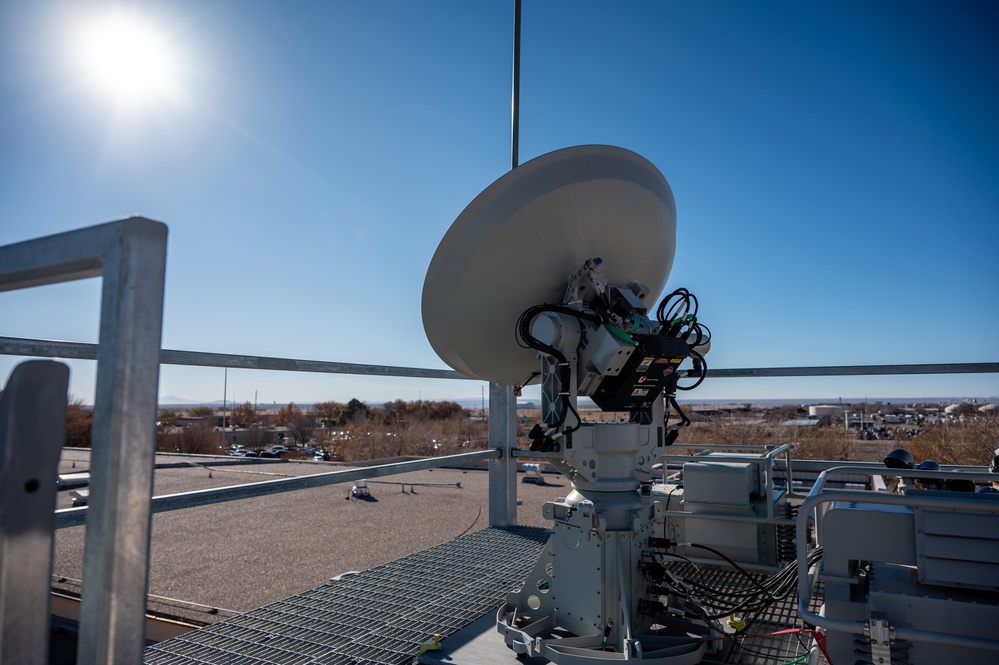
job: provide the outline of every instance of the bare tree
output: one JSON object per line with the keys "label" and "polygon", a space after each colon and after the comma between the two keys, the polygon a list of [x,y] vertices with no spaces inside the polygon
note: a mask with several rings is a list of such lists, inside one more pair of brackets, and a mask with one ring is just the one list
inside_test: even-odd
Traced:
{"label": "bare tree", "polygon": [[219,454],[219,434],[207,418],[179,430],[166,435],[162,439],[161,445],[166,451],[190,454]]}
{"label": "bare tree", "polygon": [[343,424],[346,416],[346,405],[335,401],[325,401],[314,404],[312,411],[318,423],[319,427],[330,429]]}
{"label": "bare tree", "polygon": [[253,450],[260,450],[273,442],[274,438],[274,433],[270,429],[258,424],[250,426],[245,432],[244,439],[246,448]]}
{"label": "bare tree", "polygon": [[250,402],[246,401],[245,403],[233,407],[229,419],[230,424],[244,427],[248,427],[259,422],[259,415]]}
{"label": "bare tree", "polygon": [[307,442],[311,437],[312,433],[315,428],[315,423],[312,416],[299,410],[288,421],[286,425],[291,436],[301,443]]}
{"label": "bare tree", "polygon": [[93,418],[92,411],[83,407],[82,400],[70,396],[67,407],[66,426],[66,435],[65,446],[72,447],[91,447],[92,424]]}

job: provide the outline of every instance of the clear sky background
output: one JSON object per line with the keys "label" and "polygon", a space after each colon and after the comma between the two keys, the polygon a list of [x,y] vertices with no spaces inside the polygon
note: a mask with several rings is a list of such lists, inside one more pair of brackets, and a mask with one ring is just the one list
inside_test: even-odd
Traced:
{"label": "clear sky background", "polygon": [[[0,245],[140,214],[169,224],[163,348],[419,367],[443,367],[423,334],[420,306],[423,277],[440,238],[468,202],[510,168],[510,108],[513,1],[299,2],[183,0],[118,3],[11,0],[0,4]],[[605,2],[524,0],[522,42],[521,161],[577,143],[608,143],[634,150],[658,166],[672,186],[678,209],[677,252],[668,288],[686,286],[700,298],[702,319],[715,333],[709,363],[719,368],[857,364],[991,362],[999,360],[999,5],[989,2]],[[688,399],[853,398],[999,395],[999,375],[756,380],[710,379]],[[229,370],[227,399],[262,403],[479,397],[479,382],[394,380]],[[97,342],[100,280],[0,293],[0,335]],[[166,72],[122,96],[96,79],[80,37],[118,10],[140,20],[173,59]],[[160,395],[207,401],[223,398],[223,369],[162,367]],[[71,391],[88,402],[93,396],[94,364],[72,361]],[[0,382],[19,359],[0,356]]]}

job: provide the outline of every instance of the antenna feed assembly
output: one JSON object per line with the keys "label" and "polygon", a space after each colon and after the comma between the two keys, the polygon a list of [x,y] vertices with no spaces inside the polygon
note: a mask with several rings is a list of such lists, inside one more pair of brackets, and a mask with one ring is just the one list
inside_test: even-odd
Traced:
{"label": "antenna feed assembly", "polygon": [[[543,515],[553,523],[550,540],[520,590],[511,593],[497,614],[497,628],[509,648],[517,654],[577,665],[610,660],[636,660],[649,665],[698,663],[710,644],[699,637],[712,633],[709,625],[648,609],[664,606],[648,563],[650,543],[662,541],[667,505],[652,492],[653,468],[689,420],[676,402],[677,391],[694,387],[705,377],[710,331],[697,320],[697,298],[679,288],[653,308],[667,281],[675,254],[676,210],[670,185],[654,165],[631,151],[607,145],[576,146],[544,155],[515,168],[488,187],[465,208],[442,239],[428,270],[423,293],[423,324],[432,347],[445,362],[467,376],[515,387],[541,383],[542,417],[530,432],[531,449],[573,482],[570,495],[544,504]],[[589,397],[601,410],[627,414],[627,422],[583,422],[576,405],[579,397]]]}
{"label": "antenna feed assembly", "polygon": [[[611,284],[603,274],[604,261],[593,256],[568,277],[564,300],[560,305],[535,305],[522,312],[515,329],[520,344],[535,351],[541,365],[542,419],[529,434],[532,450],[544,453],[570,479],[577,490],[586,488],[599,491],[632,491],[648,481],[662,449],[675,441],[679,428],[690,423],[674,400],[682,375],[680,364],[694,356],[702,365],[694,370],[702,379],[704,374],[703,355],[693,347],[707,347],[708,332],[689,311],[694,298],[683,289],[671,294],[660,311],[685,310],[685,321],[651,321],[645,302],[649,288],[634,280],[625,286]],[[602,411],[629,413],[630,423],[584,424],[576,408],[578,396],[590,397]],[[680,416],[678,423],[668,424],[664,407],[667,401]],[[688,303],[672,302],[686,296]]]}

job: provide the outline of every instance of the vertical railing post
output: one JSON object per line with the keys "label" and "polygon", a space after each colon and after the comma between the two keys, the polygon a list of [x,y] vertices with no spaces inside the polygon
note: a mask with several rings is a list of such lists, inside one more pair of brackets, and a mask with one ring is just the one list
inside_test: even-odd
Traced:
{"label": "vertical railing post", "polygon": [[87,519],[78,663],[92,664],[141,662],[145,641],[144,636],[151,518],[150,509],[154,468],[159,361],[165,265],[166,226],[136,218],[121,224],[103,254],[103,285],[92,445],[90,507]]}
{"label": "vertical railing post", "polygon": [[489,443],[491,448],[501,452],[501,457],[489,460],[489,526],[494,527],[517,525],[517,477],[516,460],[511,453],[516,447],[516,432],[517,422],[516,399],[513,387],[490,383],[489,402]]}

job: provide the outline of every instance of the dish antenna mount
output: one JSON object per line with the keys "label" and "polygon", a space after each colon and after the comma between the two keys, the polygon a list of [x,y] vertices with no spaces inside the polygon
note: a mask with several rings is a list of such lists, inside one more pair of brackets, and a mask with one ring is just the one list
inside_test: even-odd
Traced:
{"label": "dish antenna mount", "polygon": [[[431,345],[448,365],[467,376],[517,387],[542,382],[542,419],[530,432],[531,450],[571,479],[573,490],[568,497],[544,504],[544,515],[553,521],[553,535],[521,591],[510,594],[496,621],[507,645],[517,654],[567,663],[605,662],[613,654],[652,665],[699,661],[705,643],[688,637],[705,627],[675,620],[675,637],[652,636],[654,602],[640,565],[661,508],[651,497],[652,469],[688,421],[674,399],[682,376],[703,380],[710,333],[697,319],[697,299],[683,288],[673,292],[653,311],[650,307],[665,287],[674,258],[676,215],[671,187],[656,167],[637,153],[611,146],[589,144],[549,153],[517,167],[489,186],[464,209],[443,238],[427,271],[422,302],[424,326]],[[629,422],[583,422],[577,408],[577,397],[588,396],[602,411],[627,412]],[[679,370],[689,358],[694,369]],[[672,411],[681,417],[670,424]]]}

